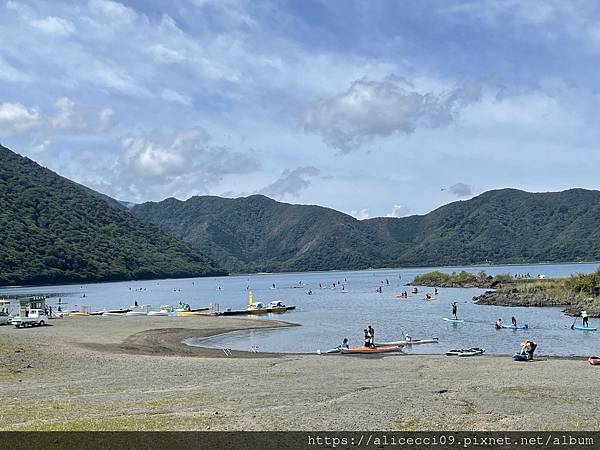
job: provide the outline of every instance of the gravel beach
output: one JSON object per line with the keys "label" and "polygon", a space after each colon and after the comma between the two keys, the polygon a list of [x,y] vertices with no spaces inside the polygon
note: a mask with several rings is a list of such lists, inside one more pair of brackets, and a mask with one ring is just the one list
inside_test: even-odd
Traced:
{"label": "gravel beach", "polygon": [[220,350],[185,346],[181,341],[189,337],[211,335],[245,328],[291,326],[283,322],[216,317],[112,317],[90,316],[51,320],[51,326],[23,329],[6,326],[0,327],[0,387],[2,391],[1,426],[3,430],[380,430],[598,430],[600,401],[594,394],[600,368],[591,366],[583,358],[573,359],[540,357],[532,362],[518,363],[507,357],[488,356],[468,358],[417,355],[361,356],[278,354],[234,352],[228,357]]}

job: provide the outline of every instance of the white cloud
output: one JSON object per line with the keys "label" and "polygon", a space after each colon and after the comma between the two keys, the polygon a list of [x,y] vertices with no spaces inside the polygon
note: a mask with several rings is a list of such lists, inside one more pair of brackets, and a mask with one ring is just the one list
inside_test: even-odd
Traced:
{"label": "white cloud", "polygon": [[287,195],[298,197],[299,192],[310,186],[311,182],[311,178],[318,176],[320,174],[320,170],[312,166],[306,166],[304,167],[299,167],[293,170],[285,169],[277,180],[259,191],[259,193],[278,198],[284,197]]}
{"label": "white cloud", "polygon": [[189,106],[193,103],[190,97],[183,95],[176,91],[171,89],[163,89],[161,96],[164,100],[171,102],[178,103],[187,106]]}
{"label": "white cloud", "polygon": [[394,205],[391,211],[385,215],[385,217],[389,217],[396,218],[403,217],[409,214],[410,210],[409,208],[403,205]]}
{"label": "white cloud", "polygon": [[475,83],[439,93],[421,93],[410,89],[405,80],[394,77],[389,77],[382,81],[356,80],[347,91],[337,95],[320,101],[310,106],[305,113],[303,122],[305,130],[320,134],[325,142],[332,147],[345,152],[352,151],[374,138],[389,136],[395,133],[413,133],[419,126],[433,128],[445,126],[453,122],[458,112],[467,105],[479,101],[481,94],[481,87]]}
{"label": "white cloud", "polygon": [[46,33],[50,34],[61,35],[65,36],[74,33],[76,30],[74,24],[68,20],[59,17],[49,16],[42,19],[33,20],[31,23],[32,26]]}
{"label": "white cloud", "polygon": [[461,198],[462,197],[467,197],[472,195],[472,190],[471,186],[461,182],[458,182],[448,188],[448,191],[457,197]]}
{"label": "white cloud", "polygon": [[359,220],[364,220],[370,218],[369,208],[363,208],[365,209],[355,210],[351,210],[349,214]]}
{"label": "white cloud", "polygon": [[38,108],[28,108],[20,103],[0,103],[0,136],[8,136],[24,132],[40,125],[43,119],[41,114]]}
{"label": "white cloud", "polygon": [[113,126],[113,112],[109,107],[99,110],[95,108],[83,108],[77,105],[70,98],[62,97],[55,102],[54,106],[55,110],[53,114],[43,114],[38,106],[28,107],[20,103],[0,103],[0,136],[7,136],[35,132],[51,135],[81,133],[103,131]]}
{"label": "white cloud", "polygon": [[245,174],[257,171],[260,167],[259,161],[251,155],[211,143],[211,138],[204,129],[198,127],[193,129],[179,131],[173,135],[149,137],[145,136],[130,136],[123,139],[121,144],[125,152],[114,161],[110,170],[110,178],[112,182],[103,189],[118,198],[127,198],[136,201],[144,201],[150,198],[156,200],[169,196],[187,197],[194,194],[207,193],[208,188],[219,184],[225,176]]}

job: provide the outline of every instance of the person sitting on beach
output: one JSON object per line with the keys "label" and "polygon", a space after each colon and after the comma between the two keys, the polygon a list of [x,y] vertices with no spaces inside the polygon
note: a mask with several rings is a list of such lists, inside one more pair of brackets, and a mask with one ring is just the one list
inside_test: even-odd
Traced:
{"label": "person sitting on beach", "polygon": [[347,338],[344,338],[342,344],[341,344],[337,347],[340,349],[349,349],[349,342]]}
{"label": "person sitting on beach", "polygon": [[587,327],[589,326],[588,319],[588,314],[586,310],[583,310],[581,313],[582,321],[582,325],[583,327]]}
{"label": "person sitting on beach", "polygon": [[515,317],[514,316],[511,318],[512,326],[516,328],[517,326],[517,321]]}
{"label": "person sitting on beach", "polygon": [[528,354],[527,353],[527,350],[529,345],[529,341],[527,340],[526,340],[522,342],[521,345],[520,349],[519,354],[524,355]]}
{"label": "person sitting on beach", "polygon": [[495,325],[497,329],[503,328],[502,327],[502,319],[500,318],[496,321]]}
{"label": "person sitting on beach", "polygon": [[407,342],[411,342],[413,340],[412,336],[408,335],[405,335],[405,341]]}

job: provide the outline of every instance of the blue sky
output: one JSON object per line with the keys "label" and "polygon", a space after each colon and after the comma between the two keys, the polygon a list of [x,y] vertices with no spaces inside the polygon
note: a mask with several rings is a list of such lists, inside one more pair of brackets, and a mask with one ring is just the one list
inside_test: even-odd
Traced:
{"label": "blue sky", "polygon": [[360,218],[425,213],[443,204],[497,188],[512,187],[533,191],[553,191],[576,187],[597,189],[599,176],[600,98],[597,87],[600,46],[600,4],[595,1],[321,1],[179,0],[169,1],[0,1],[0,143],[70,178],[121,200],[137,202],[204,195],[243,196],[261,192],[279,200],[332,207]]}

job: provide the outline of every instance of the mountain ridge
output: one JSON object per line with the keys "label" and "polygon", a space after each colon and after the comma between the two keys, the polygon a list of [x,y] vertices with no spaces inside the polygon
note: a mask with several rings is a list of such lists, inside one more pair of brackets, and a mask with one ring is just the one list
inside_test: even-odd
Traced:
{"label": "mountain ridge", "polygon": [[156,278],[220,275],[227,274],[211,260],[189,245],[163,233],[155,226],[139,221],[115,200],[63,177],[0,145],[0,257],[0,285],[109,281]]}
{"label": "mountain ridge", "polygon": [[373,267],[424,266],[502,263],[558,262],[600,259],[600,230],[596,225],[600,220],[600,191],[577,188],[556,192],[528,192],[512,188],[490,190],[470,199],[456,201],[439,207],[426,214],[395,218],[380,217],[361,220],[332,209],[316,205],[294,205],[276,201],[260,194],[232,199],[213,196],[195,196],[185,201],[172,198],[159,202],[147,202],[131,208],[133,214],[186,241],[210,255],[230,270],[236,272],[305,270],[360,269]]}

